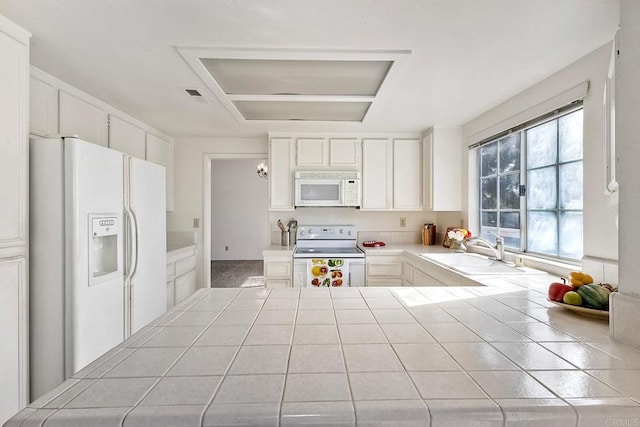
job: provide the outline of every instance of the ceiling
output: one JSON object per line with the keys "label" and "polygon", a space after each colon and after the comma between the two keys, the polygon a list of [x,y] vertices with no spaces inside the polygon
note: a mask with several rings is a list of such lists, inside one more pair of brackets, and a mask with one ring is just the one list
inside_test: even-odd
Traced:
{"label": "ceiling", "polygon": [[[619,8],[616,0],[231,0],[115,0],[89,1],[63,0],[0,0],[0,13],[31,32],[31,64],[174,137],[187,136],[253,136],[272,131],[411,132],[419,132],[431,126],[455,126],[463,124],[569,64],[612,39],[617,28]],[[370,111],[363,122],[264,121],[238,120],[181,55],[178,48],[312,51],[333,51],[348,58],[350,52],[373,51],[411,51],[393,81],[376,97],[375,110]],[[331,117],[330,104],[309,106],[322,117]],[[185,89],[198,89],[208,100],[200,103],[185,93]]]}

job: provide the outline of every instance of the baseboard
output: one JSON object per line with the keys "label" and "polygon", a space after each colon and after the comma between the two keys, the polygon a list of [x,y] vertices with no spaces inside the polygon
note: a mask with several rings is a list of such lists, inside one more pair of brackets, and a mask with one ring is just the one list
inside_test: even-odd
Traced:
{"label": "baseboard", "polygon": [[614,340],[640,349],[640,318],[637,311],[640,307],[640,297],[635,296],[624,293],[616,292],[611,294],[610,301],[610,332],[611,336]]}

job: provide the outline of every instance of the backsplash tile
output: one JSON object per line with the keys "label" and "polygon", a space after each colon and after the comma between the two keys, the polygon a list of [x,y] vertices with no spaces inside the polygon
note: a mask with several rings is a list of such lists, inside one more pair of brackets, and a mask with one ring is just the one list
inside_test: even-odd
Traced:
{"label": "backsplash tile", "polygon": [[407,244],[414,244],[421,243],[421,233],[418,231],[359,231],[357,240],[359,244],[365,241],[371,240],[378,241],[382,241],[388,244],[398,245]]}
{"label": "backsplash tile", "polygon": [[618,262],[614,260],[585,256],[582,260],[582,270],[592,276],[595,283],[608,283],[617,287],[618,281]]}

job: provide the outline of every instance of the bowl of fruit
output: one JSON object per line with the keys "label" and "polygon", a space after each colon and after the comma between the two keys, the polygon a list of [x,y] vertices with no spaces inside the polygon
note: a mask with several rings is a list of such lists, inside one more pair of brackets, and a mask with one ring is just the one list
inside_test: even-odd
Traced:
{"label": "bowl of fruit", "polygon": [[556,282],[550,284],[548,292],[548,300],[557,305],[583,315],[603,319],[608,319],[609,315],[609,297],[612,292],[616,292],[618,289],[606,283],[595,283],[591,276],[582,272],[571,272],[568,285],[565,278],[562,283]]}

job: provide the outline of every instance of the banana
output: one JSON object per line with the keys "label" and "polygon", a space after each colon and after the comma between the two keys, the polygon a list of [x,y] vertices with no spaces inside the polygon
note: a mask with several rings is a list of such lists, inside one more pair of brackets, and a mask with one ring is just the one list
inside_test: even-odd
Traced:
{"label": "banana", "polygon": [[593,283],[593,277],[588,274],[581,272],[571,272],[570,275],[570,279],[571,285],[575,288],[577,288],[586,284],[590,284]]}

